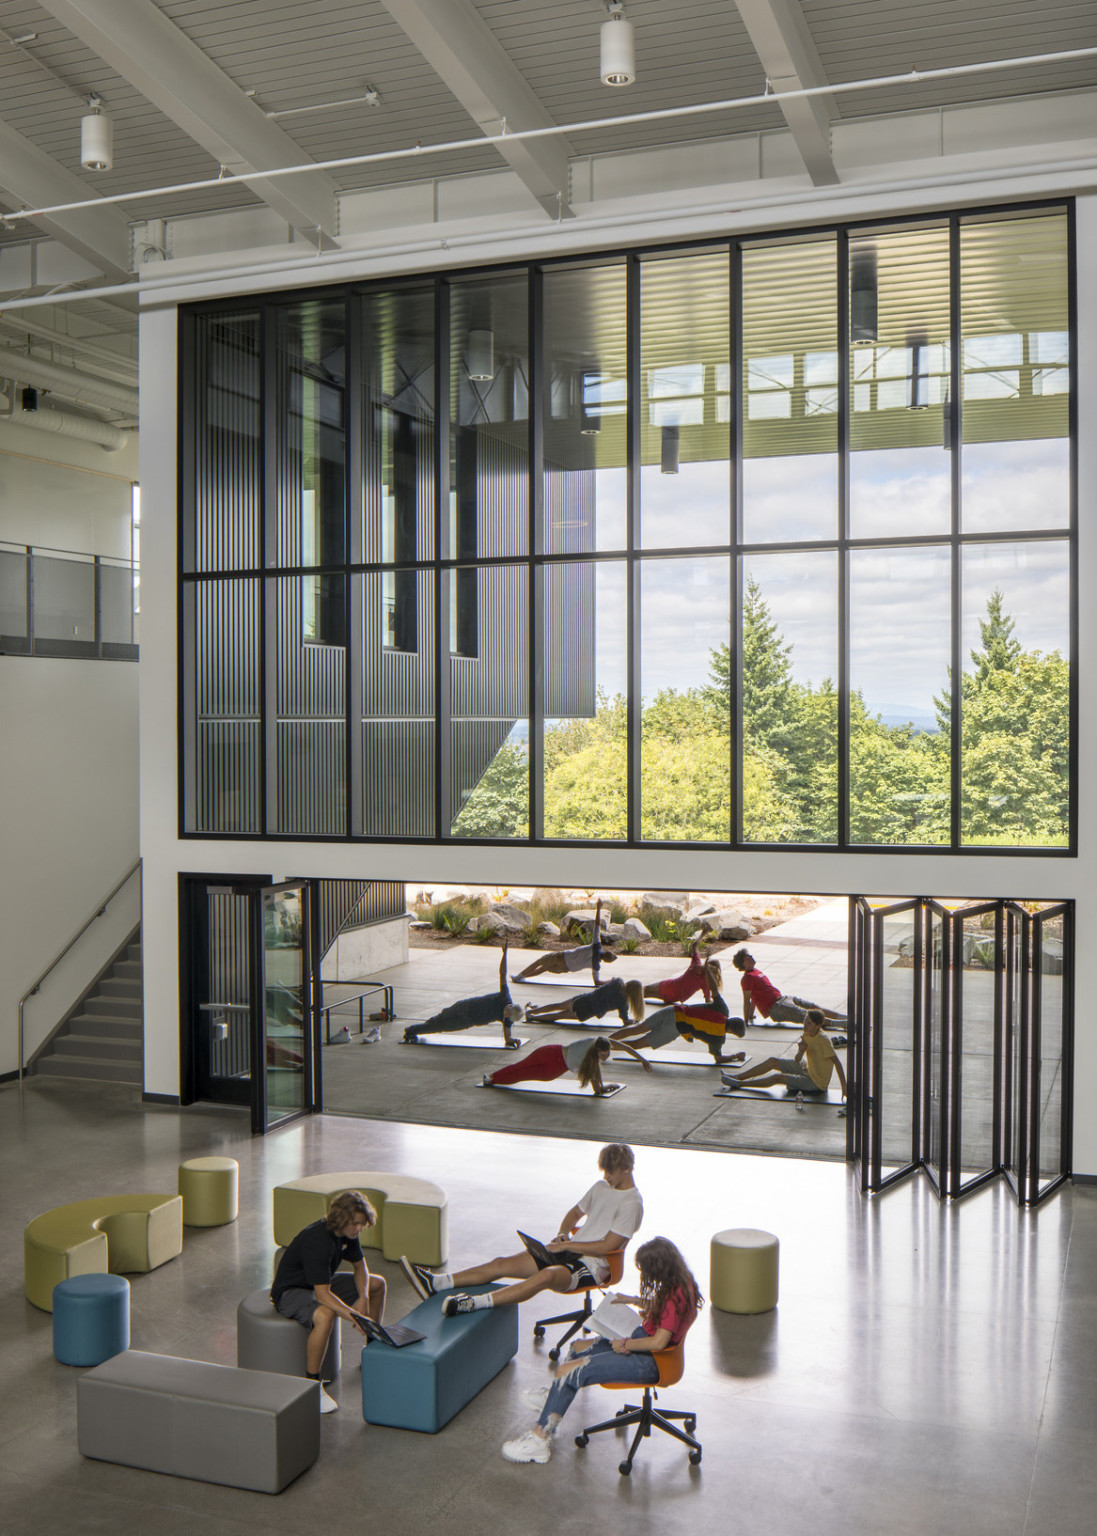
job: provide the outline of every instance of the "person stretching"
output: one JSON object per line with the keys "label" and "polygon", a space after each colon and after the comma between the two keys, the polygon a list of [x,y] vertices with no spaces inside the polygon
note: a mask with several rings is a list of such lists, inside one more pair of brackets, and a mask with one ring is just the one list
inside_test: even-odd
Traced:
{"label": "person stretching", "polygon": [[[497,1306],[518,1304],[547,1289],[562,1293],[605,1282],[609,1274],[607,1255],[624,1248],[643,1220],[643,1202],[632,1175],[635,1161],[632,1149],[623,1143],[603,1146],[598,1155],[599,1180],[586,1191],[566,1214],[558,1227],[558,1235],[544,1246],[559,1261],[541,1269],[527,1251],[496,1258],[455,1273],[435,1272],[402,1256],[398,1261],[416,1293],[424,1300],[440,1292],[448,1292],[442,1306],[443,1315],[450,1316]],[[460,1287],[487,1284],[502,1278],[518,1282],[474,1297],[464,1294]]]}
{"label": "person stretching", "polygon": [[722,986],[722,974],[719,962],[714,959],[702,962],[698,947],[695,943],[691,952],[689,967],[679,976],[647,985],[644,989],[644,999],[670,1004],[684,1002],[699,990],[703,993],[705,1004],[711,1001],[713,987],[718,991]]}
{"label": "person stretching", "polygon": [[503,1024],[504,1043],[507,1048],[517,1049],[520,1043],[512,1037],[510,1025],[522,1018],[522,1007],[513,1003],[507,980],[507,939],[504,935],[499,972],[499,987],[496,992],[463,999],[444,1009],[421,1024],[407,1027],[400,1043],[418,1043],[421,1035],[442,1032],[456,1032],[499,1021]]}
{"label": "person stretching", "polygon": [[[552,1044],[539,1047],[523,1058],[482,1077],[482,1087],[503,1087],[531,1081],[544,1082],[554,1081],[570,1071],[575,1073],[582,1087],[590,1087],[595,1096],[606,1096],[616,1085],[604,1085],[601,1074],[602,1064],[610,1058],[610,1042],[601,1035],[592,1041],[582,1039],[563,1045]],[[652,1066],[625,1044],[625,1048],[650,1072]]]}
{"label": "person stretching", "polygon": [[812,1008],[808,1011],[804,1029],[792,1063],[783,1058],[772,1057],[744,1071],[721,1073],[722,1080],[732,1088],[756,1088],[783,1085],[791,1092],[816,1094],[827,1091],[833,1071],[837,1073],[843,1097],[847,1091],[846,1077],[841,1061],[831,1042],[823,1032],[824,1019],[820,1010]]}
{"label": "person stretching", "polygon": [[540,956],[512,978],[515,982],[547,973],[561,974],[590,969],[595,983],[598,983],[601,963],[614,963],[617,957],[607,947],[613,941],[602,934],[601,923],[602,901],[599,897],[596,909],[591,943],[562,951],[551,951]]}
{"label": "person stretching", "polygon": [[543,1463],[550,1461],[555,1431],[581,1388],[592,1384],[628,1382],[646,1386],[658,1382],[657,1352],[682,1343],[704,1301],[696,1280],[677,1247],[665,1237],[655,1237],[637,1249],[636,1260],[640,1278],[639,1297],[611,1293],[611,1300],[638,1305],[642,1321],[628,1338],[610,1340],[600,1337],[589,1343],[572,1345],[567,1361],[555,1369],[551,1388],[531,1388],[522,1394],[529,1405],[541,1408],[537,1423],[523,1434],[503,1444],[502,1454],[507,1461]]}
{"label": "person stretching", "polygon": [[756,966],[754,957],[743,947],[733,955],[733,964],[741,973],[741,984],[744,1000],[744,1019],[747,1024],[751,1023],[757,1012],[772,1025],[787,1024],[803,1024],[810,1008],[822,1013],[826,1024],[846,1024],[846,1016],[824,1008],[813,1002],[796,996],[783,994]]}
{"label": "person stretching", "polygon": [[708,964],[712,1001],[707,1005],[671,1004],[654,1012],[641,1022],[629,1023],[609,1036],[611,1044],[624,1046],[627,1050],[659,1049],[679,1038],[692,1042],[699,1035],[717,1066],[738,1063],[745,1061],[745,1051],[724,1056],[722,1052],[728,1030],[741,1035],[745,1028],[741,1020],[729,1020],[726,1004],[720,995],[718,969],[714,961]]}
{"label": "person stretching", "polygon": [[[364,1314],[381,1323],[387,1290],[384,1278],[369,1274],[358,1238],[363,1228],[376,1225],[376,1210],[359,1191],[344,1191],[333,1199],[326,1216],[304,1227],[287,1245],[278,1263],[271,1291],[271,1301],[279,1313],[310,1330],[306,1345],[307,1375],[317,1382],[337,1315],[361,1328],[359,1317]],[[334,1412],[339,1405],[320,1385],[320,1413]],[[344,1259],[353,1265],[353,1273],[336,1273]]]}
{"label": "person stretching", "polygon": [[642,985],[638,980],[623,981],[618,977],[586,992],[574,996],[566,1001],[527,1006],[525,1012],[526,1022],[551,1023],[585,1023],[616,1010],[623,1023],[642,1020],[644,1015],[644,997]]}

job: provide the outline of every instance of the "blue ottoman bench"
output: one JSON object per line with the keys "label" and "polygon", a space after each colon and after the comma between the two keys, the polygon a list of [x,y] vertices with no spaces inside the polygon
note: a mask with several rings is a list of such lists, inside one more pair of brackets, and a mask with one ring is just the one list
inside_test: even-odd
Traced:
{"label": "blue ottoman bench", "polygon": [[53,1288],[53,1346],[56,1359],[63,1364],[82,1367],[95,1366],[129,1349],[130,1327],[130,1285],[123,1276],[106,1273],[92,1273],[71,1277],[60,1282]]}
{"label": "blue ottoman bench", "polygon": [[[437,1433],[515,1356],[518,1346],[518,1306],[507,1306],[446,1318],[441,1315],[442,1296],[427,1298],[401,1322],[425,1335],[424,1339],[398,1349],[376,1341],[362,1348],[361,1365],[363,1416],[370,1424]],[[496,1288],[484,1286],[468,1288],[473,1294]]]}

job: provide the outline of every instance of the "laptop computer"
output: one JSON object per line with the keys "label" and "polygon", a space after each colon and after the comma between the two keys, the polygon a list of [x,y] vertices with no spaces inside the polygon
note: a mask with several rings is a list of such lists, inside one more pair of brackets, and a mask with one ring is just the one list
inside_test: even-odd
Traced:
{"label": "laptop computer", "polygon": [[563,1264],[573,1267],[569,1261],[581,1260],[581,1256],[567,1250],[553,1254],[549,1252],[543,1242],[517,1229],[517,1234],[539,1269]]}
{"label": "laptop computer", "polygon": [[370,1341],[384,1342],[394,1348],[400,1348],[426,1338],[424,1334],[401,1324],[380,1325],[370,1318],[363,1316],[361,1320],[361,1327]]}

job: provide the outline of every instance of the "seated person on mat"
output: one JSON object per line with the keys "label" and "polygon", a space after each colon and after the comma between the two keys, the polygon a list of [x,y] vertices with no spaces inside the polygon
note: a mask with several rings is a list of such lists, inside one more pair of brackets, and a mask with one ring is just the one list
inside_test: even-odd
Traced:
{"label": "seated person on mat", "polygon": [[[317,1381],[337,1315],[360,1328],[359,1317],[364,1314],[381,1323],[387,1290],[384,1278],[369,1274],[358,1238],[363,1228],[375,1226],[377,1216],[372,1204],[358,1191],[346,1191],[334,1197],[326,1217],[309,1224],[296,1235],[282,1253],[270,1293],[277,1312],[310,1330],[306,1348],[307,1376]],[[335,1411],[339,1404],[320,1387],[320,1411],[324,1414]],[[353,1265],[353,1273],[336,1273],[344,1259]]]}
{"label": "seated person on mat", "polygon": [[556,1368],[551,1388],[530,1388],[522,1394],[531,1407],[540,1407],[540,1418],[530,1430],[503,1445],[502,1454],[508,1461],[546,1463],[550,1458],[556,1429],[580,1388],[592,1384],[629,1382],[647,1386],[658,1381],[657,1352],[682,1343],[703,1302],[699,1288],[680,1251],[666,1238],[656,1237],[641,1245],[635,1257],[640,1276],[640,1296],[615,1295],[613,1299],[640,1307],[641,1323],[628,1338],[611,1340],[599,1336],[592,1342],[572,1345],[567,1360]]}
{"label": "seated person on mat", "polygon": [[418,1043],[421,1034],[455,1032],[498,1021],[502,1021],[504,1043],[507,1048],[518,1049],[519,1042],[512,1038],[510,1025],[522,1018],[522,1007],[513,1003],[507,981],[507,939],[504,935],[499,972],[499,988],[497,992],[463,999],[438,1013],[423,1023],[406,1028],[400,1043]]}
{"label": "seated person on mat", "polygon": [[[437,1273],[402,1256],[399,1261],[410,1283],[422,1299],[447,1290],[441,1311],[447,1316],[503,1305],[515,1305],[547,1289],[562,1293],[605,1281],[610,1271],[606,1255],[623,1248],[642,1223],[643,1203],[633,1178],[634,1156],[632,1149],[623,1143],[603,1146],[598,1155],[598,1167],[602,1176],[565,1215],[559,1226],[559,1235],[544,1245],[560,1261],[542,1269],[527,1251],[495,1259],[456,1273]],[[519,1282],[471,1298],[460,1287],[485,1284],[504,1278]]]}
{"label": "seated person on mat", "polygon": [[609,1036],[611,1044],[624,1046],[628,1049],[659,1049],[680,1038],[691,1041],[699,1037],[708,1049],[715,1065],[745,1062],[745,1051],[724,1055],[722,1051],[728,1029],[741,1035],[744,1027],[741,1020],[729,1020],[725,1004],[721,1010],[715,1003],[724,1004],[717,991],[711,1006],[669,1005],[657,1010],[642,1022],[630,1023]]}
{"label": "seated person on mat", "polygon": [[644,989],[644,999],[668,1004],[684,1002],[699,990],[703,993],[704,1001],[709,1004],[714,990],[718,992],[722,985],[722,972],[718,961],[714,959],[702,962],[698,948],[695,943],[691,952],[690,965],[682,975],[647,985]]}
{"label": "seated person on mat", "polygon": [[772,1057],[747,1070],[736,1073],[725,1072],[720,1075],[729,1087],[756,1088],[783,1085],[792,1093],[816,1093],[827,1092],[833,1071],[837,1072],[843,1098],[846,1094],[847,1086],[843,1066],[831,1042],[823,1032],[824,1019],[821,1011],[812,1008],[808,1012],[803,1035],[798,1044],[794,1061]]}
{"label": "seated person on mat", "polygon": [[619,977],[575,996],[565,1001],[526,1006],[525,1021],[542,1023],[573,1022],[584,1023],[616,1010],[623,1023],[642,1020],[644,1013],[643,985],[637,980],[622,981]]}
{"label": "seated person on mat", "polygon": [[[596,1097],[607,1095],[615,1085],[602,1083],[601,1065],[610,1058],[610,1044],[605,1037],[600,1036],[591,1041],[581,1039],[565,1045],[546,1045],[537,1048],[526,1057],[484,1076],[481,1084],[485,1087],[509,1086],[523,1082],[551,1082],[570,1072],[574,1072],[583,1087],[590,1087]],[[624,1049],[630,1052],[650,1072],[652,1066],[631,1047],[622,1043]]]}
{"label": "seated person on mat", "polygon": [[808,1010],[813,1009],[821,1013],[826,1024],[846,1024],[846,1016],[821,1007],[817,1004],[796,996],[782,994],[779,990],[756,966],[755,959],[743,947],[733,955],[733,964],[741,973],[741,983],[744,999],[744,1017],[747,1024],[752,1022],[756,1011],[773,1025],[804,1023]]}
{"label": "seated person on mat", "polygon": [[511,979],[518,981],[547,973],[562,974],[590,969],[595,983],[599,980],[601,962],[613,963],[617,958],[607,947],[613,941],[602,934],[601,923],[602,902],[599,897],[596,909],[591,943],[566,950],[549,952],[540,956]]}

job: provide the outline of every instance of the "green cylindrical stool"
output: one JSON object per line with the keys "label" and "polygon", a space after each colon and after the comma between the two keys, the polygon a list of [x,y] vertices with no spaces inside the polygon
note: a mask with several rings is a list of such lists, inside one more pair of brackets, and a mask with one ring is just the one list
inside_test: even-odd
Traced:
{"label": "green cylindrical stool", "polygon": [[740,1314],[754,1314],[776,1309],[778,1300],[779,1241],[775,1235],[758,1229],[729,1229],[715,1234],[711,1240],[709,1300],[719,1310]]}
{"label": "green cylindrical stool", "polygon": [[198,1227],[214,1227],[234,1222],[238,1214],[238,1164],[234,1159],[223,1157],[203,1157],[189,1160],[180,1165],[178,1172],[178,1191],[183,1200],[183,1225]]}

